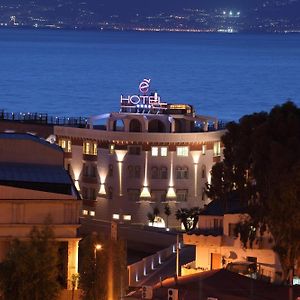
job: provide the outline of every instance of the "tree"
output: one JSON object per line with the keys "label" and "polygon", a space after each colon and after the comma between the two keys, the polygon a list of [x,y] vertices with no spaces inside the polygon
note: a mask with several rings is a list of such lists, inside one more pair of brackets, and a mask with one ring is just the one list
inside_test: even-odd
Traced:
{"label": "tree", "polygon": [[155,219],[155,215],[153,213],[149,212],[148,214],[147,212],[147,216],[148,220],[152,225],[153,226]]}
{"label": "tree", "polygon": [[48,225],[47,225],[40,230],[35,227],[31,230],[29,242],[24,242],[17,239],[13,241],[6,258],[0,265],[0,279],[1,289],[3,292],[5,300],[41,300],[39,299],[51,300],[56,299],[61,288],[58,282],[58,247],[55,241],[52,228]]}
{"label": "tree", "polygon": [[182,225],[183,224],[186,231],[186,232],[190,232],[194,230],[196,228],[199,218],[200,212],[201,214],[201,209],[198,207],[194,207],[190,209],[184,208],[178,209],[176,213],[176,219],[181,221]]}
{"label": "tree", "polygon": [[160,213],[159,209],[157,206],[153,208],[153,212],[149,212],[147,215],[148,220],[152,225],[152,227],[154,223],[156,218]]}
{"label": "tree", "polygon": [[[119,299],[121,295],[121,291],[124,290],[125,285],[126,267],[126,249],[124,241],[120,240],[114,241],[94,234],[86,236],[80,243],[79,252],[79,270],[80,274],[79,285],[84,294],[82,299],[89,300],[105,300],[109,298],[108,296],[111,291],[110,299]],[[99,252],[95,251],[95,246],[100,243],[103,246]]]}
{"label": "tree", "polygon": [[268,113],[253,114],[242,118],[239,123],[231,122],[227,128],[227,132],[222,139],[225,147],[224,154],[224,161],[218,166],[213,167],[212,174],[212,183],[208,187],[208,193],[214,200],[227,199],[235,193],[247,209],[249,219],[239,224],[239,230],[244,246],[247,246],[247,241],[252,243],[267,231],[271,232],[274,242],[274,250],[278,254],[283,271],[284,279],[292,278],[295,263],[300,254],[300,110],[290,101],[280,106],[276,106]]}
{"label": "tree", "polygon": [[168,203],[166,203],[164,207],[164,214],[166,215],[167,221],[167,229],[169,226],[168,227],[169,223],[168,221],[170,214],[171,216],[171,209]]}

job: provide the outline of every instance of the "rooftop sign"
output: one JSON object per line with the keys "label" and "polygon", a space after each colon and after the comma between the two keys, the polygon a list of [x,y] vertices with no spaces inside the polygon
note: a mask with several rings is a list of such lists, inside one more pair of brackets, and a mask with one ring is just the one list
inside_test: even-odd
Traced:
{"label": "rooftop sign", "polygon": [[150,83],[151,79],[144,79],[139,85],[139,90],[141,94],[142,95],[131,95],[125,96],[121,95],[121,109],[129,109],[137,110],[133,112],[148,112],[148,113],[152,111],[158,112],[159,110],[163,110],[167,109],[167,104],[166,102],[162,102],[160,97],[156,92],[149,94],[148,94],[150,87]]}

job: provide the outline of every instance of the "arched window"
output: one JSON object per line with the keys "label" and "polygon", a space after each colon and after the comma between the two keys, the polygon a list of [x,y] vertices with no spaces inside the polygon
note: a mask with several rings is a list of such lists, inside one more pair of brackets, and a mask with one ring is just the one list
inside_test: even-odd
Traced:
{"label": "arched window", "polygon": [[124,131],[125,129],[124,123],[123,120],[117,119],[119,120],[115,120],[113,124],[113,131]]}
{"label": "arched window", "polygon": [[134,168],[131,164],[130,167],[129,165],[127,169],[128,171],[128,177],[131,178],[133,177],[134,173]]}
{"label": "arched window", "polygon": [[166,132],[165,124],[161,121],[156,119],[149,121],[148,130],[148,132]]}
{"label": "arched window", "polygon": [[163,179],[167,179],[168,177],[168,171],[167,167],[163,166],[160,168],[160,178]]}
{"label": "arched window", "polygon": [[201,176],[203,179],[206,178],[206,166],[204,165],[202,165],[201,172]]}
{"label": "arched window", "polygon": [[157,167],[152,167],[151,170],[151,178],[154,179],[158,179],[159,177],[159,172]]}
{"label": "arched window", "polygon": [[139,120],[135,119],[132,119],[129,124],[129,131],[132,132],[141,132],[142,130],[142,126]]}

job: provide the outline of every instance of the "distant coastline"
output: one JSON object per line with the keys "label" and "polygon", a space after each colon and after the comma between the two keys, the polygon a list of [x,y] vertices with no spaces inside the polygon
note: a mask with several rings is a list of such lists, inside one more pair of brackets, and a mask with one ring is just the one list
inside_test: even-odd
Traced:
{"label": "distant coastline", "polygon": [[49,24],[50,25],[38,26],[21,25],[15,26],[7,25],[0,24],[0,29],[14,29],[21,30],[25,29],[40,30],[57,30],[80,31],[93,31],[100,32],[98,31],[117,32],[169,32],[192,33],[214,33],[218,34],[222,33],[229,34],[237,34],[241,33],[243,34],[247,33],[260,34],[300,34],[300,29],[288,30],[276,30],[272,31],[262,30],[236,30],[232,28],[213,28],[209,29],[189,28],[172,28],[164,27],[166,28],[152,27],[141,27],[143,26],[132,27],[120,26],[104,27],[98,26],[100,27],[67,26],[61,26]]}

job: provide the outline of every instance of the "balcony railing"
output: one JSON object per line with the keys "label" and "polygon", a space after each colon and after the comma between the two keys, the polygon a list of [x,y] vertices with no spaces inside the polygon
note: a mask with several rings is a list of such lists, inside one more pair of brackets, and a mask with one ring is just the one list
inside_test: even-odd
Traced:
{"label": "balcony railing", "polygon": [[30,112],[26,113],[20,112],[21,113],[7,112],[3,111],[5,110],[0,110],[0,120],[9,121],[13,121],[17,122],[35,124],[54,125],[67,126],[85,128],[87,127],[87,123],[88,119],[85,117],[59,117],[51,116],[46,113],[34,113]]}

